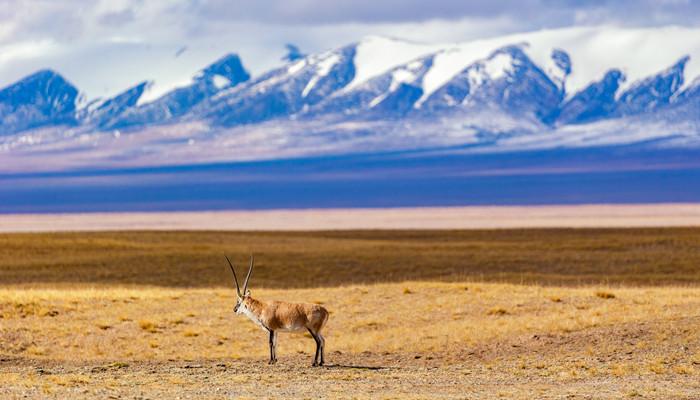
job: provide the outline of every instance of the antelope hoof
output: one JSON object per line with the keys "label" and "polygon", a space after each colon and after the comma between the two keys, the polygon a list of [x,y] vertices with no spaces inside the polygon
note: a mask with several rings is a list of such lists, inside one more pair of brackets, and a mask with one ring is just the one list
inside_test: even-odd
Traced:
{"label": "antelope hoof", "polygon": [[320,365],[318,363],[314,361],[312,365],[312,367],[316,367]]}
{"label": "antelope hoof", "polygon": [[275,364],[277,360],[272,359],[270,360],[269,360],[268,364],[270,365]]}
{"label": "antelope hoof", "polygon": [[322,361],[320,362],[319,362],[318,366],[324,366],[325,363]]}

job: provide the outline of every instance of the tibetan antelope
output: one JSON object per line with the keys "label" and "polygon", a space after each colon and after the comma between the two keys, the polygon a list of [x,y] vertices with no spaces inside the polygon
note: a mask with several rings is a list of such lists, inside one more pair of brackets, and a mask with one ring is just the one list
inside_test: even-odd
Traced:
{"label": "tibetan antelope", "polygon": [[277,332],[297,332],[307,330],[316,342],[316,351],[312,366],[322,366],[325,362],[324,358],[325,340],[321,333],[330,313],[323,307],[315,304],[297,303],[291,303],[276,301],[263,301],[252,298],[248,286],[254,263],[254,259],[251,254],[250,266],[241,292],[234,266],[229,259],[225,256],[233,273],[237,291],[237,301],[234,307],[234,314],[244,314],[256,324],[269,334],[270,359],[269,364],[273,364],[277,361],[276,352]]}

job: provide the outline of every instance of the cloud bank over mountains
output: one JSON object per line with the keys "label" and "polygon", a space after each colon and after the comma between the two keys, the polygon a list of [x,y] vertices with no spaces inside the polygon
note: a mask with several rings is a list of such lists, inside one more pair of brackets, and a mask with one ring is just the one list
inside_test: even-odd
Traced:
{"label": "cloud bank over mountains", "polygon": [[[682,0],[650,1],[562,1],[540,0],[506,1],[471,1],[467,2],[439,0],[428,3],[416,0],[352,1],[265,0],[257,2],[212,0],[130,0],[86,2],[77,0],[28,2],[17,0],[1,0],[0,15],[0,85],[8,85],[34,70],[53,68],[69,78],[91,97],[112,96],[128,88],[134,80],[148,80],[157,77],[174,83],[186,80],[202,66],[228,52],[234,51],[244,58],[253,76],[280,65],[285,43],[295,43],[305,52],[315,53],[341,46],[371,34],[389,36],[427,43],[459,42],[539,29],[591,25],[607,25],[643,27],[672,25],[693,26],[700,20],[700,3]],[[183,47],[188,50],[175,57]]]}

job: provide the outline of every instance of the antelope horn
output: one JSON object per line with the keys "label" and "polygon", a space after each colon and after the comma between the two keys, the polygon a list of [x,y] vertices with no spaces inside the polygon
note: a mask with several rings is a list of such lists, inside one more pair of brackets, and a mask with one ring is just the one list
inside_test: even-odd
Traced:
{"label": "antelope horn", "polygon": [[228,257],[225,254],[225,257],[228,262],[234,277],[235,282],[237,291],[237,294],[241,297],[242,297],[239,285],[234,267]]}
{"label": "antelope horn", "polygon": [[251,253],[250,265],[249,270],[246,277],[244,284],[243,292],[244,296],[247,291],[247,288],[250,276],[251,276],[253,268],[254,260],[254,258],[252,254]]}

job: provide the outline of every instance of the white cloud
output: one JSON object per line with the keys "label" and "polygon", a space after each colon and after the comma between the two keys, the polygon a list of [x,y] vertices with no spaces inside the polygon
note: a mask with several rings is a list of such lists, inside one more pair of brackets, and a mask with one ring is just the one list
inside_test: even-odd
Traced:
{"label": "white cloud", "polygon": [[[632,0],[584,2],[540,0],[475,1],[373,0],[258,0],[102,0],[94,2],[80,0],[44,1],[0,0],[0,86],[4,86],[40,68],[53,68],[63,74],[91,98],[112,95],[144,80],[167,82],[184,82],[198,70],[228,52],[236,52],[241,56],[244,64],[254,75],[279,64],[286,43],[296,43],[304,52],[311,53],[345,45],[372,33],[429,43],[460,42],[472,39],[543,28],[604,21],[646,24],[665,23],[698,23],[698,3],[688,3],[683,0],[667,0],[663,3],[647,0],[631,3]],[[179,57],[174,56],[185,45],[188,50]]]}
{"label": "white cloud", "polygon": [[35,59],[57,52],[58,46],[52,39],[45,39],[42,40],[12,43],[4,45],[0,45],[0,67],[5,64],[22,60],[28,60]]}

